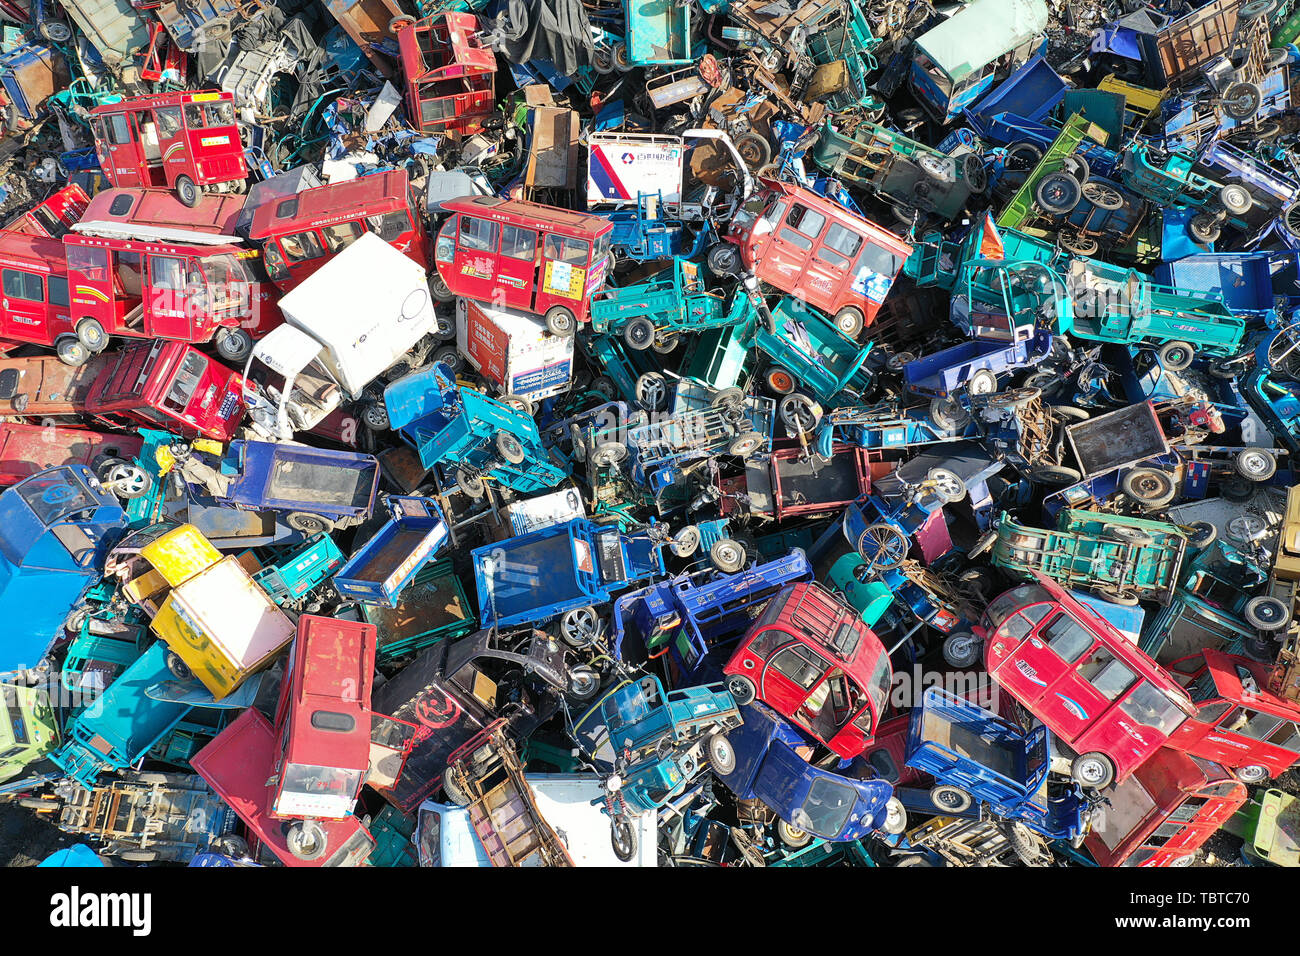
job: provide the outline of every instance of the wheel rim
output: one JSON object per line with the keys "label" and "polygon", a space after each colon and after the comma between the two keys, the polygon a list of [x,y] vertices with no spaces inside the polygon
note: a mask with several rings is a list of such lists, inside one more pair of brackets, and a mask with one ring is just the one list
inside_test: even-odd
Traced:
{"label": "wheel rim", "polygon": [[962,808],[966,803],[962,795],[952,788],[944,788],[933,796],[934,802],[943,808],[949,810],[954,810]]}
{"label": "wheel rim", "polygon": [[743,561],[743,556],[738,546],[723,542],[713,548],[713,557],[718,563],[726,568],[733,568]]}
{"label": "wheel rim", "polygon": [[643,376],[638,383],[638,398],[643,406],[648,410],[654,411],[659,409],[665,401],[667,393],[667,386],[660,376]]}
{"label": "wheel rim", "polygon": [[1106,778],[1106,767],[1099,761],[1095,759],[1082,760],[1078,765],[1078,775],[1085,783],[1096,784]]}
{"label": "wheel rim", "polygon": [[1238,770],[1238,777],[1243,781],[1249,783],[1255,783],[1268,778],[1268,773],[1267,768],[1257,765],[1249,765]]}
{"label": "wheel rim", "polygon": [[779,372],[769,375],[769,383],[776,392],[786,394],[794,389],[794,379],[789,373]]}
{"label": "wheel rim", "polygon": [[1243,470],[1253,477],[1258,477],[1267,474],[1269,470],[1269,461],[1263,456],[1257,453],[1249,452],[1241,456]]}
{"label": "wheel rim", "polygon": [[960,637],[952,641],[948,646],[953,660],[962,664],[966,664],[973,660],[976,641],[973,637]]}
{"label": "wheel rim", "polygon": [[579,608],[567,612],[562,622],[562,631],[564,636],[569,642],[578,646],[585,646],[594,642],[598,635],[598,617],[591,608]]}

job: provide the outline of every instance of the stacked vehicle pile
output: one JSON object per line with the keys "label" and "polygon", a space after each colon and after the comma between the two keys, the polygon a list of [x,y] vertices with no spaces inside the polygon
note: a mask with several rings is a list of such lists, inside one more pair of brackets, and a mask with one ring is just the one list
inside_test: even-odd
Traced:
{"label": "stacked vehicle pile", "polygon": [[3,185],[9,222],[0,235],[0,609],[0,794],[88,840],[101,859],[205,865],[545,865],[1184,866],[1211,840],[1219,861],[1296,865],[1294,764],[1300,756],[1300,481],[1288,464],[1300,446],[1300,177],[1292,87],[1300,15],[1266,0],[1049,7],[1044,0],[582,3],[571,0],[391,0],[30,5],[5,0]]}

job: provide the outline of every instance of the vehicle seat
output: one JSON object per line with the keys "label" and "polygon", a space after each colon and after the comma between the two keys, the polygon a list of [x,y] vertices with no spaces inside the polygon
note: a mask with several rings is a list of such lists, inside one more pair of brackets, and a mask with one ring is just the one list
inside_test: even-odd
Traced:
{"label": "vehicle seat", "polygon": [[297,403],[313,406],[321,410],[331,410],[338,402],[339,387],[336,383],[323,376],[313,374],[309,369],[305,369],[294,379],[293,398]]}

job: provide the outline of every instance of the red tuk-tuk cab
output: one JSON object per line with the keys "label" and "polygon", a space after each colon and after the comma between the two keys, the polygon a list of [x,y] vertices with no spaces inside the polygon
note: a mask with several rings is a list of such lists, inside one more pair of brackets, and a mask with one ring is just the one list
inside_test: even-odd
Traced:
{"label": "red tuk-tuk cab", "polygon": [[255,211],[248,237],[261,246],[266,273],[281,292],[289,292],[365,232],[373,232],[427,270],[428,266],[428,242],[424,222],[405,169],[396,169],[343,182],[310,188],[290,196],[264,203]]}
{"label": "red tuk-tuk cab", "polygon": [[287,866],[361,866],[375,847],[375,840],[358,818],[351,815],[337,821],[325,820],[314,822],[310,828],[273,818],[269,811],[272,791],[268,784],[276,760],[277,740],[272,724],[254,707],[249,707],[190,760],[191,767],[236,813],[254,837]]}
{"label": "red tuk-tuk cab", "polygon": [[396,18],[391,26],[397,36],[403,74],[406,79],[406,104],[410,120],[417,129],[426,132],[469,135],[480,130],[482,119],[494,112],[494,80],[497,67],[495,53],[479,40],[479,20],[473,13],[449,12],[418,20],[408,17]]}
{"label": "red tuk-tuk cab", "polygon": [[129,345],[108,362],[90,388],[79,411],[107,425],[128,428],[138,425],[166,429],[187,438],[202,436],[224,442],[231,440],[246,411],[242,376],[183,343],[158,340]]}
{"label": "red tuk-tuk cab", "polygon": [[236,191],[234,184],[244,182],[248,174],[240,133],[236,123],[233,93],[216,91],[162,92],[92,108],[90,115],[96,153],[107,179],[116,187],[138,186],[173,189],[185,206],[197,206],[205,187],[216,186],[222,191]]}
{"label": "red tuk-tuk cab", "polygon": [[4,230],[55,239],[59,239],[77,222],[82,218],[90,200],[81,186],[72,183],[57,191],[31,209],[15,218],[5,226]]}
{"label": "red tuk-tuk cab", "polygon": [[70,427],[50,427],[44,424],[0,422],[0,487],[7,487],[46,469],[75,464],[90,466],[100,456],[129,459],[135,457],[142,445],[142,438],[137,435],[117,435]]}
{"label": "red tuk-tuk cab", "polygon": [[1285,771],[1300,759],[1300,708],[1267,690],[1268,665],[1212,649],[1171,662],[1168,669],[1185,686],[1197,708],[1196,716],[1186,720],[1170,738],[1167,746],[1231,767],[1245,784],[1258,784]]}
{"label": "red tuk-tuk cab", "polygon": [[570,211],[532,202],[479,196],[447,200],[441,206],[448,215],[435,242],[435,262],[438,278],[433,285],[434,296],[445,302],[457,295],[544,316],[552,335],[574,335],[578,321],[589,321],[589,298],[605,281],[613,223],[608,218]]}
{"label": "red tuk-tuk cab", "polygon": [[0,298],[0,353],[23,343],[54,347],[62,362],[74,366],[85,365],[93,353],[78,340],[72,321],[68,292],[68,280],[63,245],[60,240],[26,232],[0,231],[0,279],[3,294]]}
{"label": "red tuk-tuk cab", "polygon": [[716,274],[733,275],[744,269],[753,273],[758,279],[831,315],[837,328],[850,338],[872,323],[912,247],[901,238],[871,222],[853,214],[835,202],[802,187],[770,179],[762,179],[765,188],[758,196],[761,212],[736,215],[724,242],[709,249],[707,264]]}
{"label": "red tuk-tuk cab", "polygon": [[1009,693],[1079,755],[1073,761],[1072,776],[1084,786],[1102,788],[1114,781],[1122,782],[1173,734],[1183,720],[1195,714],[1195,707],[1178,682],[1105,619],[1045,575],[1033,571],[1035,582],[1006,591],[990,603],[981,622],[973,631],[983,640],[986,671]]}
{"label": "red tuk-tuk cab", "polygon": [[1191,864],[1195,853],[1248,799],[1248,789],[1221,765],[1162,746],[1124,781],[1113,784],[1101,793],[1108,802],[1100,806],[1082,846],[1101,867],[1179,867]]}
{"label": "red tuk-tuk cab", "polygon": [[120,223],[159,229],[182,230],[236,238],[235,225],[246,198],[238,195],[205,194],[194,208],[181,204],[173,194],[162,190],[131,187],[100,190],[87,205],[81,218],[87,223]]}
{"label": "red tuk-tuk cab", "polygon": [[111,335],[172,339],[196,344],[214,340],[218,352],[225,361],[242,362],[251,351],[253,341],[281,322],[276,291],[267,283],[258,280],[249,265],[258,253],[223,241],[224,237],[203,233],[85,221],[63,238],[76,334],[83,345],[95,352],[104,350]]}
{"label": "red tuk-tuk cab", "polygon": [[370,705],[377,644],[376,625],[305,614],[299,618],[296,640],[291,647],[286,679],[282,681],[275,723],[280,748],[271,782],[270,814],[277,818],[303,820],[342,820],[351,814],[368,772],[371,732]]}
{"label": "red tuk-tuk cab", "polygon": [[812,735],[844,759],[860,755],[871,742],[887,703],[892,677],[889,656],[881,642],[854,611],[817,583],[796,583],[778,591],[739,644],[724,669],[727,687],[739,705],[758,699]]}

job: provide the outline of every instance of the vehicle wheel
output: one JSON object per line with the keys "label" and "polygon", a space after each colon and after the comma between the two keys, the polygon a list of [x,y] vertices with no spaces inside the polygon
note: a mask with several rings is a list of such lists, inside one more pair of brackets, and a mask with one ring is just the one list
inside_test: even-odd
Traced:
{"label": "vehicle wheel", "polygon": [[592,67],[598,75],[604,76],[608,75],[614,71],[613,51],[610,47],[602,45],[595,47],[593,54]]}
{"label": "vehicle wheel", "polygon": [[612,58],[615,68],[620,72],[627,72],[632,69],[632,64],[630,60],[627,44],[621,41],[613,45],[613,54]]}
{"label": "vehicle wheel", "polygon": [[949,813],[959,813],[969,808],[973,802],[973,798],[971,794],[961,788],[940,783],[930,790],[930,798],[933,805],[942,812]]}
{"label": "vehicle wheel", "polygon": [[1243,608],[1243,616],[1247,623],[1261,631],[1276,631],[1285,627],[1290,619],[1290,610],[1284,602],[1274,597],[1262,595],[1250,599]]}
{"label": "vehicle wheel", "polygon": [[965,427],[970,421],[970,413],[958,403],[954,398],[932,398],[929,408],[929,417],[937,428],[946,432],[956,432]]}
{"label": "vehicle wheel", "polygon": [[599,637],[601,629],[601,619],[594,607],[584,606],[566,611],[560,621],[559,628],[561,639],[570,646],[576,649],[583,649],[595,643]]}
{"label": "vehicle wheel", "polygon": [[1190,854],[1178,857],[1169,862],[1168,866],[1172,868],[1185,868],[1190,866],[1196,859],[1196,853]]}
{"label": "vehicle wheel", "polygon": [[463,357],[455,346],[445,346],[435,351],[432,357],[433,364],[443,364],[449,369],[453,377],[464,368],[465,362]]}
{"label": "vehicle wheel", "polygon": [[952,667],[963,670],[973,667],[979,660],[982,646],[982,642],[970,632],[963,631],[951,634],[945,640],[942,646],[942,654],[946,662]]}
{"label": "vehicle wheel", "polygon": [[1276,7],[1275,0],[1250,0],[1238,9],[1238,22],[1249,22],[1271,13]]}
{"label": "vehicle wheel", "polygon": [[1262,93],[1259,87],[1254,83],[1241,81],[1231,84],[1225,91],[1221,99],[1224,112],[1231,118],[1240,122],[1248,120],[1256,115],[1262,103]]}
{"label": "vehicle wheel", "polygon": [[990,397],[987,402],[991,407],[1000,408],[1017,408],[1022,407],[1042,397],[1040,389],[1023,386],[1018,388],[1011,388]]}
{"label": "vehicle wheel", "polygon": [[400,31],[416,24],[416,18],[408,15],[399,15],[390,19],[388,26],[388,31],[393,34],[397,34]]}
{"label": "vehicle wheel", "polygon": [[726,681],[727,689],[737,705],[745,705],[753,702],[756,697],[756,687],[752,680],[742,675],[730,675]]}
{"label": "vehicle wheel", "polygon": [[650,372],[640,376],[635,384],[637,401],[645,411],[656,412],[665,409],[668,403],[668,382],[662,374],[655,372]]}
{"label": "vehicle wheel", "polygon": [[[91,360],[92,354],[75,336],[68,335],[59,338],[55,344],[56,353],[60,361],[71,367],[81,367]],[[22,409],[17,407],[17,401],[15,401],[15,410],[21,413]],[[23,399],[28,396],[18,396]]]}
{"label": "vehicle wheel", "polygon": [[165,658],[165,664],[169,672],[179,681],[188,681],[194,678],[193,672],[177,653],[169,649],[166,653]]}
{"label": "vehicle wheel", "polygon": [[1050,405],[1049,410],[1053,416],[1059,419],[1077,422],[1089,420],[1090,414],[1085,410],[1074,406],[1064,405]]}
{"label": "vehicle wheel", "polygon": [[1084,184],[1082,188],[1082,194],[1085,199],[1094,206],[1102,210],[1113,211],[1123,207],[1123,195],[1117,190],[1103,183],[1092,181]]}
{"label": "vehicle wheel", "polygon": [[727,736],[722,732],[712,734],[707,742],[709,762],[715,771],[723,777],[735,771],[737,760],[735,752]]}
{"label": "vehicle wheel", "polygon": [[1161,346],[1157,353],[1158,359],[1165,370],[1177,372],[1187,369],[1192,363],[1195,356],[1195,350],[1190,344],[1183,342],[1170,342]]}
{"label": "vehicle wheel", "polygon": [[177,177],[174,187],[177,197],[185,206],[192,208],[196,207],[201,199],[202,193],[190,177],[182,175]]}
{"label": "vehicle wheel", "polygon": [[1126,474],[1121,482],[1122,491],[1131,499],[1148,508],[1158,508],[1169,504],[1176,495],[1176,486],[1171,476],[1163,471],[1151,468],[1135,468]]}
{"label": "vehicle wheel", "polygon": [[314,861],[324,856],[328,848],[327,836],[322,826],[314,820],[302,820],[291,825],[285,834],[286,845],[294,857],[305,862]]}
{"label": "vehicle wheel", "polygon": [[1244,215],[1253,207],[1253,200],[1250,192],[1245,186],[1239,183],[1229,183],[1220,188],[1219,195],[1219,201],[1228,212],[1233,215]]}
{"label": "vehicle wheel", "polygon": [[909,539],[900,531],[891,525],[882,522],[868,526],[859,537],[856,545],[859,552],[873,570],[886,570],[898,567],[905,560],[910,544]]}
{"label": "vehicle wheel", "polygon": [[1099,252],[1099,245],[1096,240],[1080,233],[1063,233],[1058,236],[1058,243],[1064,250],[1078,256],[1091,256]]}
{"label": "vehicle wheel", "polygon": [[333,522],[323,516],[300,512],[293,512],[287,516],[286,523],[292,528],[309,535],[313,535],[330,531],[333,527]]}
{"label": "vehicle wheel", "polygon": [[680,529],[669,542],[670,551],[677,557],[685,558],[695,554],[701,546],[701,535],[699,529],[696,525],[686,525]]}
{"label": "vehicle wheel", "polygon": [[1279,218],[1292,237],[1300,238],[1300,201],[1293,201],[1284,208]]}
{"label": "vehicle wheel", "polygon": [[1242,514],[1229,519],[1227,526],[1228,537],[1242,544],[1246,544],[1257,541],[1267,533],[1268,529],[1264,520],[1257,516],[1249,514]]}
{"label": "vehicle wheel", "polygon": [[109,337],[100,322],[92,318],[83,318],[77,324],[75,329],[77,337],[81,344],[92,353],[97,354],[105,349],[109,341]]}
{"label": "vehicle wheel", "polygon": [[796,434],[810,434],[820,422],[823,412],[821,406],[809,397],[800,393],[793,393],[782,398],[779,407],[779,417],[790,431]]}
{"label": "vehicle wheel", "polygon": [[1082,476],[1080,472],[1067,466],[1051,465],[1038,465],[1029,468],[1029,476],[1033,481],[1053,485],[1066,485],[1076,483],[1081,480]]}
{"label": "vehicle wheel", "polygon": [[573,313],[565,307],[559,305],[550,307],[545,314],[545,320],[548,330],[554,335],[561,337],[574,336],[576,329],[577,321]]}
{"label": "vehicle wheel", "polygon": [[1264,782],[1269,779],[1270,775],[1268,768],[1261,765],[1249,765],[1236,769],[1236,776],[1244,783],[1252,785]]}
{"label": "vehicle wheel", "polygon": [[599,676],[594,669],[586,665],[579,665],[570,669],[568,673],[568,694],[578,700],[586,700],[594,696],[600,686]]}
{"label": "vehicle wheel", "polygon": [[1035,202],[1047,213],[1053,215],[1064,215],[1073,210],[1079,203],[1082,194],[1080,182],[1068,173],[1058,172],[1044,177],[1039,183],[1035,192]]}
{"label": "vehicle wheel", "polygon": [[1234,468],[1240,476],[1254,482],[1263,482],[1269,480],[1275,475],[1277,468],[1276,459],[1271,452],[1260,448],[1246,448],[1238,452],[1234,459]]}
{"label": "vehicle wheel", "polygon": [[367,404],[362,414],[363,423],[373,431],[384,431],[390,428],[391,422],[383,399]]}
{"label": "vehicle wheel", "polygon": [[747,554],[744,548],[736,541],[730,538],[724,538],[715,542],[710,549],[710,562],[717,569],[725,573],[734,573],[740,571],[745,565]]}
{"label": "vehicle wheel", "polygon": [[1139,529],[1125,526],[1110,526],[1103,529],[1103,536],[1118,541],[1136,546],[1148,546],[1154,543],[1154,538],[1146,532]]}
{"label": "vehicle wheel", "polygon": [[741,266],[741,261],[739,253],[736,247],[729,243],[720,243],[711,247],[706,254],[706,263],[710,271],[719,276],[732,276],[738,274]]}
{"label": "vehicle wheel", "polygon": [[838,311],[834,318],[834,324],[838,331],[849,339],[855,339],[865,326],[865,320],[861,311],[854,306],[846,306]]}
{"label": "vehicle wheel", "polygon": [[250,849],[246,840],[242,837],[232,834],[226,834],[213,840],[208,847],[209,851],[219,853],[234,858],[244,858],[249,855]]}
{"label": "vehicle wheel", "polygon": [[604,467],[616,465],[623,461],[627,456],[628,452],[626,445],[616,441],[606,441],[600,443],[591,453],[590,458],[591,464],[596,467]]}
{"label": "vehicle wheel", "polygon": [[1016,171],[1030,171],[1042,161],[1043,151],[1036,144],[1026,141],[1021,141],[1010,145],[1005,151],[1003,161],[1004,169]]}
{"label": "vehicle wheel", "polygon": [[988,185],[988,176],[982,160],[978,154],[969,153],[962,156],[960,160],[960,166],[962,177],[965,181],[968,189],[973,193],[983,193]]}
{"label": "vehicle wheel", "polygon": [[638,846],[636,833],[629,819],[625,816],[619,816],[611,819],[611,847],[616,857],[623,862],[629,862],[634,859]]}
{"label": "vehicle wheel", "polygon": [[1201,213],[1192,217],[1188,224],[1188,232],[1196,241],[1207,245],[1216,241],[1221,233],[1221,228],[1218,220],[1210,214]]}
{"label": "vehicle wheel", "polygon": [[897,835],[906,831],[908,819],[906,809],[900,800],[895,796],[891,796],[886,803],[886,816],[880,827],[886,834]]}
{"label": "vehicle wheel", "polygon": [[776,827],[777,837],[783,845],[791,849],[801,849],[809,845],[815,839],[812,834],[797,828],[783,820],[778,820]]}
{"label": "vehicle wheel", "polygon": [[978,369],[971,373],[966,383],[966,392],[972,396],[983,395],[996,393],[998,386],[997,376],[990,369]]}
{"label": "vehicle wheel", "polygon": [[1139,602],[1137,596],[1128,592],[1124,592],[1112,587],[1097,587],[1092,590],[1096,595],[1107,602],[1122,606],[1136,606]]}
{"label": "vehicle wheel", "polygon": [[1090,180],[1090,166],[1083,154],[1075,153],[1065,156],[1062,160],[1062,171],[1077,181],[1081,186],[1087,184]]}
{"label": "vehicle wheel", "polygon": [[469,473],[464,469],[458,468],[455,473],[455,480],[460,490],[472,499],[481,499],[486,493],[486,486],[483,477]]}
{"label": "vehicle wheel", "polygon": [[122,860],[128,862],[147,863],[159,860],[157,851],[144,849],[134,849],[132,850],[125,850],[116,855]]}
{"label": "vehicle wheel", "polygon": [[765,384],[772,393],[778,395],[788,395],[795,391],[796,383],[793,375],[783,367],[773,366],[766,371],[765,378]]}
{"label": "vehicle wheel", "polygon": [[437,302],[444,303],[452,302],[456,297],[445,280],[440,275],[435,272],[429,282],[429,287],[431,295]]}
{"label": "vehicle wheel", "polygon": [[936,491],[946,504],[956,503],[966,497],[968,489],[963,479],[955,473],[947,469],[935,467],[928,470],[926,481],[934,486]]}
{"label": "vehicle wheel", "polygon": [[1222,497],[1234,503],[1242,503],[1250,500],[1254,494],[1254,484],[1238,475],[1233,475],[1221,481],[1219,490]]}
{"label": "vehicle wheel", "polygon": [[637,317],[630,320],[624,327],[623,336],[624,342],[632,349],[642,351],[649,349],[653,343],[655,335],[655,327],[649,319],[644,317]]}
{"label": "vehicle wheel", "polygon": [[1188,546],[1197,550],[1203,550],[1211,545],[1217,540],[1218,534],[1216,526],[1206,521],[1195,521],[1188,526],[1191,532],[1188,536]]}
{"label": "vehicle wheel", "polygon": [[1046,845],[1040,836],[1021,823],[1015,822],[1010,825],[1007,830],[1008,841],[1014,853],[1021,862],[1028,866],[1036,865],[1042,860],[1046,850]]}
{"label": "vehicle wheel", "polygon": [[1071,777],[1082,786],[1100,790],[1105,788],[1113,781],[1115,773],[1112,761],[1103,754],[1096,752],[1088,752],[1076,758],[1073,762],[1071,768]]}
{"label": "vehicle wheel", "polygon": [[60,44],[65,43],[73,36],[69,25],[60,20],[42,20],[39,29],[40,35],[48,41]]}
{"label": "vehicle wheel", "polygon": [[103,481],[112,493],[121,498],[130,500],[141,497],[149,492],[153,484],[151,477],[139,466],[131,463],[119,462],[109,468]]}
{"label": "vehicle wheel", "polygon": [[495,446],[498,454],[508,463],[516,465],[523,464],[527,457],[527,453],[518,437],[511,433],[503,430],[498,430],[494,437]]}
{"label": "vehicle wheel", "polygon": [[746,459],[761,447],[764,440],[760,433],[753,431],[747,431],[733,438],[728,447],[728,454]]}
{"label": "vehicle wheel", "polygon": [[676,331],[664,331],[655,333],[650,347],[657,353],[663,355],[671,354],[677,348],[680,343],[680,334]]}
{"label": "vehicle wheel", "polygon": [[448,768],[442,775],[442,786],[444,795],[449,802],[455,805],[463,807],[469,805],[470,801],[469,795],[454,782],[452,769]]}
{"label": "vehicle wheel", "polygon": [[768,164],[772,158],[772,151],[769,142],[759,134],[751,132],[740,137],[734,144],[737,152],[750,170],[757,170]]}
{"label": "vehicle wheel", "polygon": [[216,336],[215,345],[219,356],[226,361],[235,364],[242,364],[252,350],[253,344],[251,336],[245,329],[221,329]]}
{"label": "vehicle wheel", "polygon": [[925,857],[920,855],[910,855],[902,857],[896,865],[898,867],[936,867],[934,863]]}

